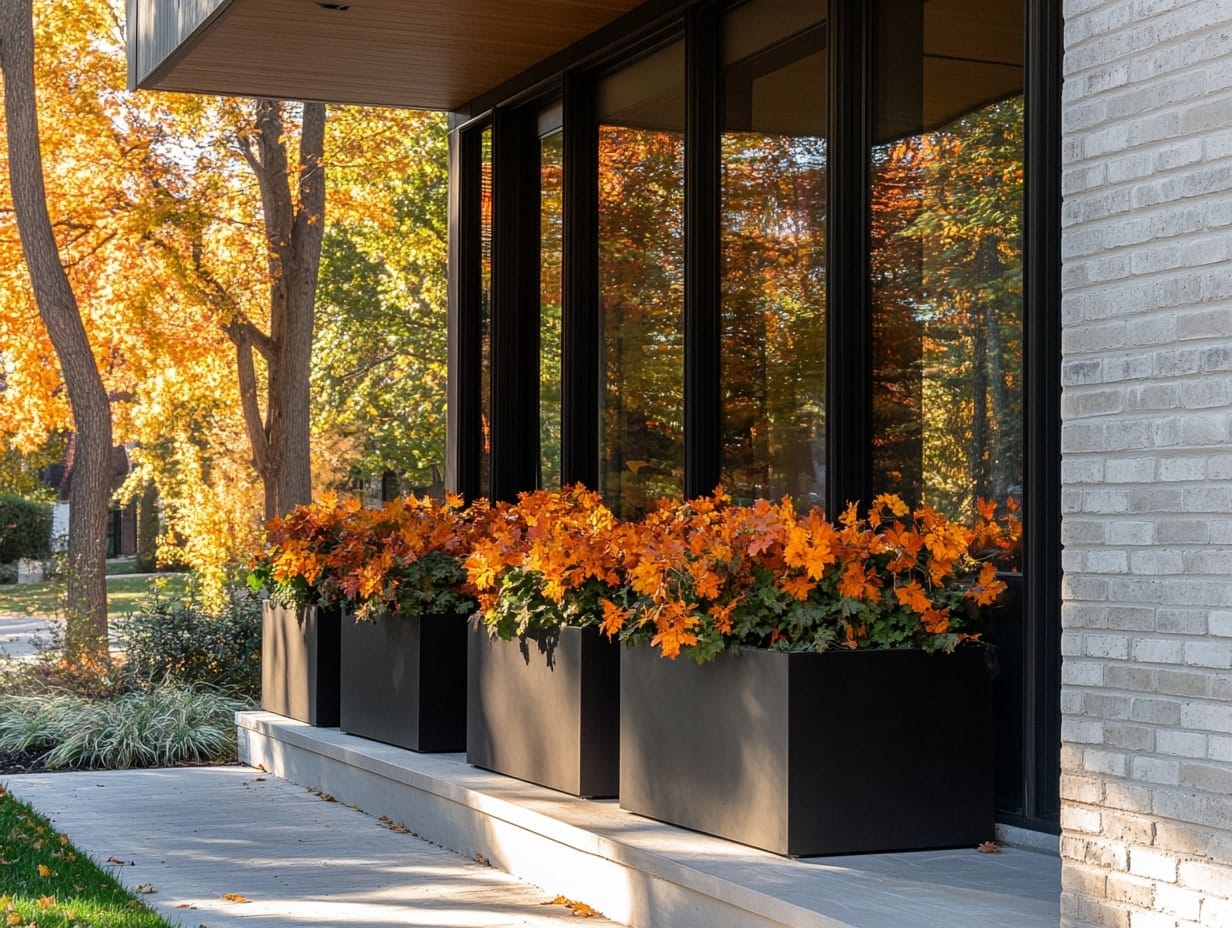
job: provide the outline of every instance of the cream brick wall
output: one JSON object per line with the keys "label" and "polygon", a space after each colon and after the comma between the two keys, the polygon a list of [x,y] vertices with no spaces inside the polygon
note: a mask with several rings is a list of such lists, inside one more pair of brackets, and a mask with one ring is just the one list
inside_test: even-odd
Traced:
{"label": "cream brick wall", "polygon": [[1064,585],[1062,802],[1063,926],[1131,928],[1232,928],[1232,0],[1066,0],[1063,124],[1063,493]]}

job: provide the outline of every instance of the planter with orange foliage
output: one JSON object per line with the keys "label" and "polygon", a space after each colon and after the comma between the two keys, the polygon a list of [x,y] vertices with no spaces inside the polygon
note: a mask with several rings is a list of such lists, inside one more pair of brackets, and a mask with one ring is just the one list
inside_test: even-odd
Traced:
{"label": "planter with orange foliage", "polygon": [[468,617],[457,614],[406,616],[385,614],[372,621],[355,621],[344,615],[341,628],[341,670],[339,724],[345,732],[420,752],[459,752],[465,749],[467,709],[466,674]]}
{"label": "planter with orange foliage", "polygon": [[467,755],[472,764],[575,795],[601,797],[616,795],[618,772],[618,646],[599,633],[604,601],[623,600],[625,523],[618,522],[596,494],[575,486],[556,492],[524,493],[515,504],[498,504],[491,512],[484,535],[476,537],[466,568],[480,600],[481,625],[472,632],[469,652]]}
{"label": "planter with orange foliage", "polygon": [[[476,524],[484,518],[483,506],[463,513],[458,499],[439,502],[409,497],[390,501],[379,509],[331,500],[299,508],[269,526],[270,545],[256,573],[259,580],[281,597],[327,603],[343,612],[340,630],[335,631],[335,659],[339,661],[335,723],[350,733],[420,751],[458,751],[465,743],[466,620],[476,607],[461,566]],[[269,680],[271,689],[295,684],[296,669],[288,669],[289,680]]]}
{"label": "planter with orange foliage", "polygon": [[626,810],[785,855],[804,856],[976,845],[993,837],[992,681],[983,647],[964,647],[950,654],[900,650],[836,650],[820,654],[749,649],[721,654],[713,662],[665,661],[648,647],[621,650],[620,807]]}
{"label": "planter with orange foliage", "polygon": [[[834,525],[815,511],[801,516],[787,503],[732,507],[721,494],[653,512],[642,524],[641,557],[629,573],[635,599],[605,606],[607,630],[634,643],[621,654],[620,805],[630,811],[790,856],[973,845],[993,837],[991,663],[970,623],[980,607],[993,601],[1003,588],[994,569],[968,553],[1010,542],[1018,530],[1012,517],[998,525],[985,510],[974,529],[960,526],[924,507],[912,513],[895,497],[880,497],[865,519],[852,508]],[[685,654],[696,660],[663,660]]]}
{"label": "planter with orange foliage", "polygon": [[339,724],[340,608],[330,590],[326,560],[336,546],[343,522],[359,504],[339,503],[331,499],[311,506],[302,506],[283,518],[273,519],[267,527],[268,545],[249,573],[249,586],[270,595],[263,608],[262,637],[262,709],[317,726],[334,727]]}

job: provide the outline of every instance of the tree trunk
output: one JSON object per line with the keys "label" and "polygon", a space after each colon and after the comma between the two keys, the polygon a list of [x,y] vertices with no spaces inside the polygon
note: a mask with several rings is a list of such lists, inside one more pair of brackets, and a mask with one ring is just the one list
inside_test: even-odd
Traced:
{"label": "tree trunk", "polygon": [[159,525],[158,496],[157,486],[152,480],[145,483],[137,502],[136,570],[140,572],[151,572],[157,568],[157,552]]}
{"label": "tree trunk", "polygon": [[[311,499],[310,438],[310,373],[315,301],[324,225],[325,183],[323,160],[325,105],[318,103],[304,103],[300,144],[300,173],[293,193],[283,138],[283,109],[280,101],[264,100],[257,104],[256,130],[251,140],[242,140],[245,156],[257,179],[262,198],[267,245],[270,303],[270,329],[267,337],[248,324],[230,326],[228,333],[237,346],[241,394],[254,463],[265,490],[265,515],[267,520]],[[265,421],[261,421],[257,402],[254,354],[260,352],[268,368]]]}
{"label": "tree trunk", "polygon": [[105,568],[107,515],[110,496],[112,440],[110,406],[80,315],[77,302],[61,262],[47,209],[39,141],[34,80],[33,31],[31,0],[5,0],[0,6],[0,66],[4,79],[4,101],[11,189],[16,221],[38,309],[57,354],[68,393],[74,421],[75,442],[69,498],[68,589],[66,649],[70,658],[90,657],[107,660],[107,626]]}

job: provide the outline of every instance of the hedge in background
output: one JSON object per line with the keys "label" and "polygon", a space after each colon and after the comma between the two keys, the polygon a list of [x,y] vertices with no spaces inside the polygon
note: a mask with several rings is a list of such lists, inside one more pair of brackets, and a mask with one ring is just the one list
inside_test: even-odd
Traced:
{"label": "hedge in background", "polygon": [[24,559],[42,560],[50,557],[52,521],[52,510],[49,505],[14,496],[0,495],[0,563],[9,563]]}

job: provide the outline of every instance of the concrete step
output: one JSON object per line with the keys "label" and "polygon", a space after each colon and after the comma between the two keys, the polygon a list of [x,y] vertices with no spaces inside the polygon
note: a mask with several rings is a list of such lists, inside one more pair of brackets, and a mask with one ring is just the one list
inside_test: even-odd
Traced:
{"label": "concrete step", "polygon": [[653,821],[621,810],[615,801],[581,800],[467,765],[464,754],[419,754],[328,729],[314,728],[270,713],[250,712],[238,716],[241,761],[402,824],[426,839],[482,860],[553,893],[584,900],[615,921],[641,928],[1054,928],[1059,924],[1060,865],[1057,855],[1013,847],[988,855],[969,849],[792,860]]}

